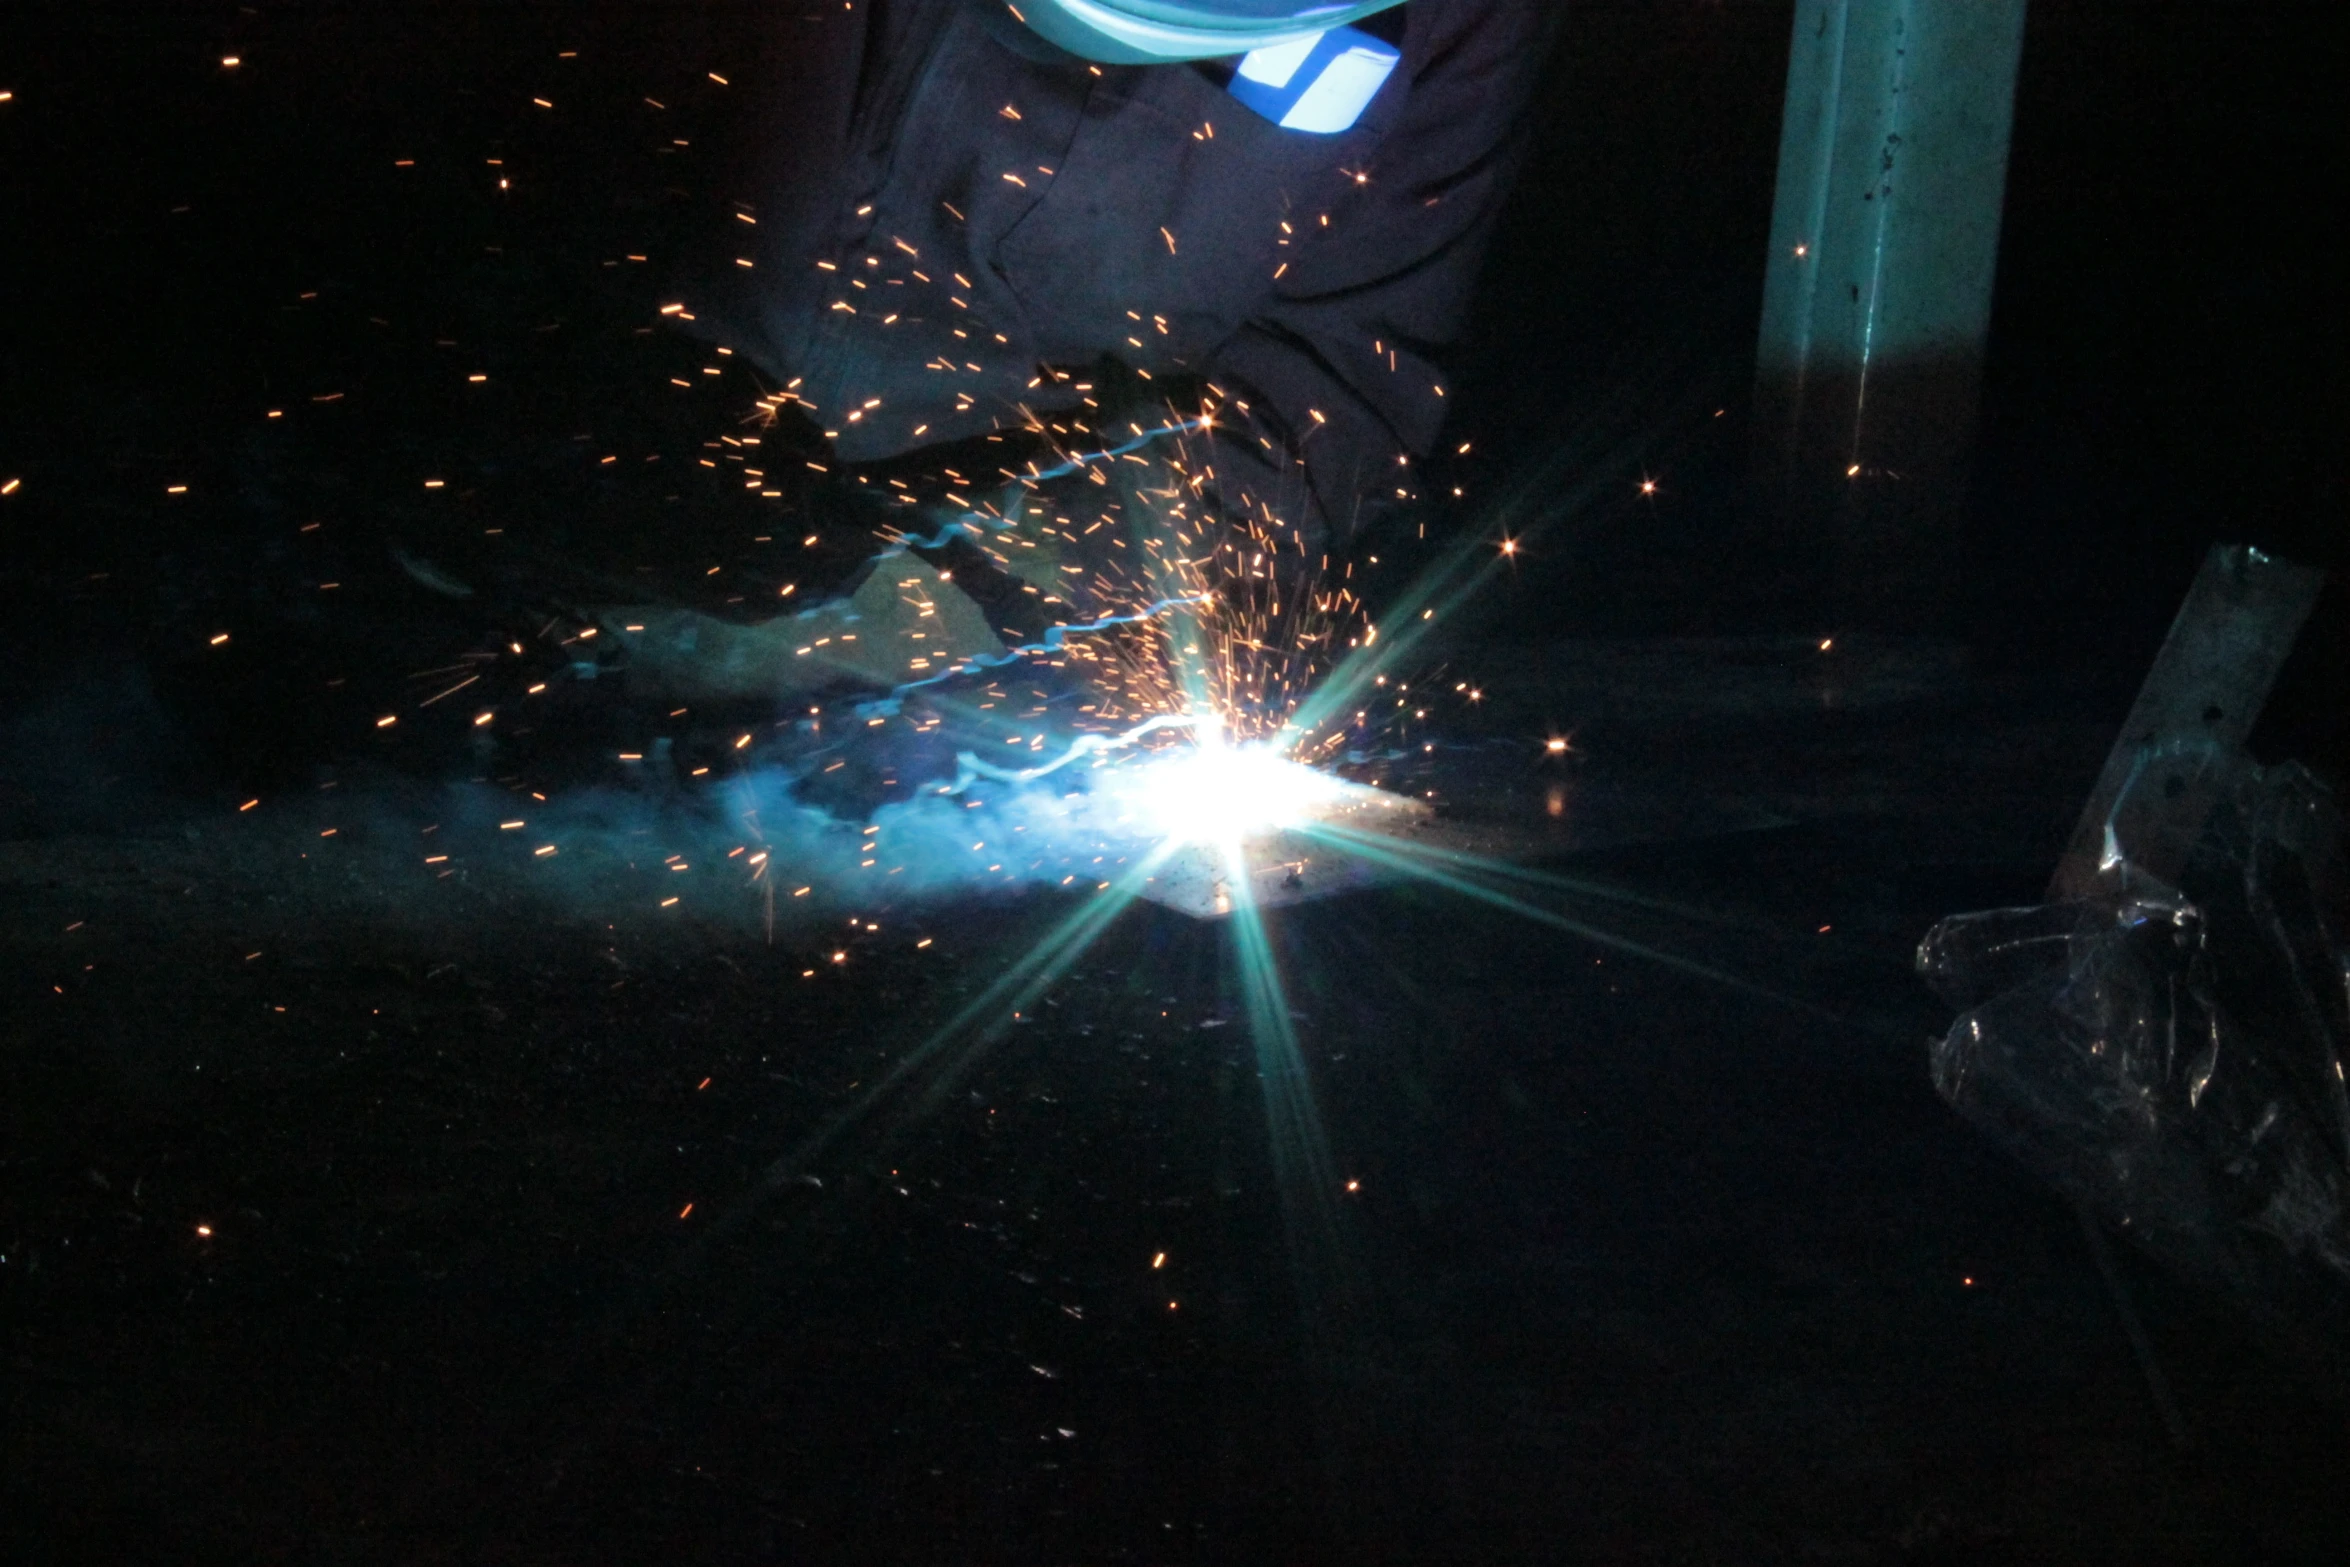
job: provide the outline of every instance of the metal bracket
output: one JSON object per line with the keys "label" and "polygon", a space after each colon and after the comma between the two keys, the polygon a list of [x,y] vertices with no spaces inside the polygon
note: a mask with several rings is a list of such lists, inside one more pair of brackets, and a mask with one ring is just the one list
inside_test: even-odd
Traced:
{"label": "metal bracket", "polygon": [[[2220,755],[2244,746],[2323,587],[2326,573],[2281,560],[2248,546],[2213,546],[2187,595],[2101,772],[2050,886],[2050,901],[2077,901],[2096,897],[2103,883],[2108,835],[2118,803],[2147,758],[2173,752],[2185,758],[2198,749]],[[2143,830],[2131,834],[2140,870],[2174,881],[2218,799],[2218,779],[2184,759],[2160,790],[2136,790],[2132,797],[2161,818],[2133,824]]]}

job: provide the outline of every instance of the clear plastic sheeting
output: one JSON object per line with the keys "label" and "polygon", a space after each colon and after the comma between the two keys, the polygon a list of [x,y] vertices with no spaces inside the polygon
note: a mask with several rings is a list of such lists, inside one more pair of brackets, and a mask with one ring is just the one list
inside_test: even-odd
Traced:
{"label": "clear plastic sheeting", "polygon": [[2343,1077],[2350,1023],[2350,877],[2345,877],[2340,811],[2329,789],[2297,764],[2263,770],[2235,753],[2207,745],[2147,752],[2109,817],[2092,900],[1954,916],[1934,928],[1918,951],[1920,973],[1962,1015],[1930,1052],[1935,1087],[1961,1114],[2064,1194],[2115,1224],[2164,1261],[2238,1294],[2256,1313],[2341,1365],[2350,1365],[2350,1092]]}

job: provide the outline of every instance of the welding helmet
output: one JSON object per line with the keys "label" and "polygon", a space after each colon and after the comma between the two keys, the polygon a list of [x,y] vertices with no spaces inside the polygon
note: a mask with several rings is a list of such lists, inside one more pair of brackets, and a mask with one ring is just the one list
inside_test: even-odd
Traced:
{"label": "welding helmet", "polygon": [[1088,60],[1109,64],[1146,64],[1240,56],[1312,42],[1345,25],[1400,4],[1403,0],[1361,0],[1314,3],[1309,0],[1019,0],[1014,13],[1051,42]]}

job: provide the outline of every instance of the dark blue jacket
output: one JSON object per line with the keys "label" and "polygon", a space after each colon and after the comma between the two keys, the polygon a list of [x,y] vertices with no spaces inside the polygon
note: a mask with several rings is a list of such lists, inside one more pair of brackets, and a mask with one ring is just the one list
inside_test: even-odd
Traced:
{"label": "dark blue jacket", "polygon": [[811,0],[803,16],[770,13],[763,62],[732,90],[755,94],[759,156],[731,176],[729,243],[686,300],[704,324],[796,394],[846,462],[859,463],[1084,410],[1076,385],[1107,355],[1163,384],[1204,380],[1248,412],[1212,455],[1224,507],[1274,513],[1326,545],[1344,542],[1365,508],[1410,486],[1397,458],[1429,449],[1447,411],[1438,351],[1457,335],[1488,235],[1517,163],[1519,133],[1561,10],[1540,0],[1414,0],[1403,10],[1402,64],[1354,129],[1329,137],[1284,130],[1233,100],[1208,70],[1188,65],[1094,66],[1053,49],[986,0]]}

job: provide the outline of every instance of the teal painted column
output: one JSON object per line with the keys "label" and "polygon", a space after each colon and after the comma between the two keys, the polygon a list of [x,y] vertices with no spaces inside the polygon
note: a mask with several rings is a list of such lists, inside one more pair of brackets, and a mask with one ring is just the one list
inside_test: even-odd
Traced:
{"label": "teal painted column", "polygon": [[1754,430],[1755,478],[1791,542],[1823,550],[1851,595],[1930,589],[1955,561],[1991,306],[2026,0],[1797,0],[1758,353]]}

